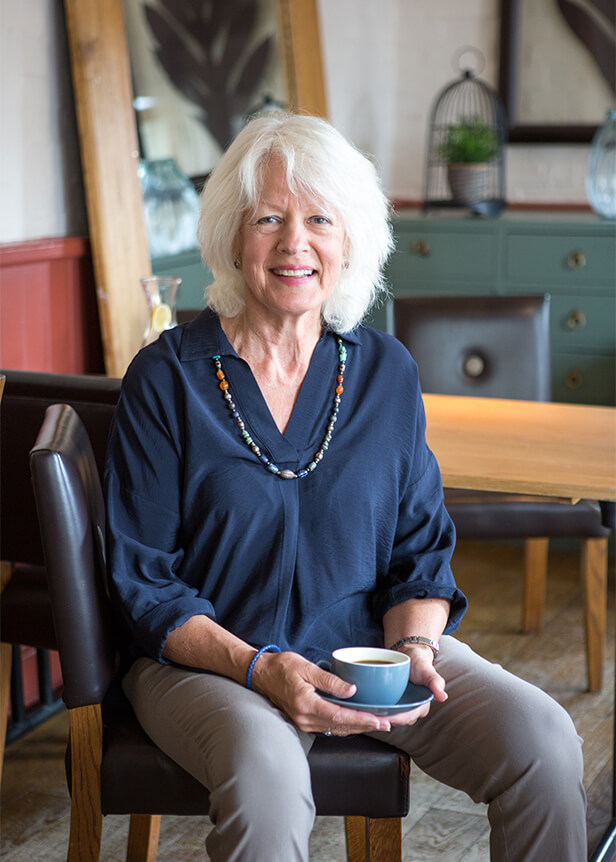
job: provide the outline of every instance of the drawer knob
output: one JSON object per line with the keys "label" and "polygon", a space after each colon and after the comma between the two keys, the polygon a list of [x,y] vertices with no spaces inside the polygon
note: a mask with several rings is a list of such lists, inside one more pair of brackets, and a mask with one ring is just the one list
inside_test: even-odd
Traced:
{"label": "drawer knob", "polygon": [[567,262],[567,266],[571,269],[583,269],[586,265],[586,257],[582,251],[573,251],[568,257]]}
{"label": "drawer knob", "polygon": [[465,358],[463,362],[463,369],[466,376],[472,379],[478,378],[485,372],[486,366],[485,359],[477,353],[470,353]]}
{"label": "drawer knob", "polygon": [[417,240],[412,244],[411,249],[413,253],[419,256],[424,257],[428,257],[430,254],[430,247],[428,243],[424,240]]}
{"label": "drawer knob", "polygon": [[567,320],[567,324],[570,329],[581,329],[585,327],[587,322],[585,314],[580,310],[573,310],[569,315]]}
{"label": "drawer knob", "polygon": [[583,383],[583,376],[581,372],[576,369],[571,369],[565,376],[565,384],[567,388],[572,390],[576,390],[580,389]]}

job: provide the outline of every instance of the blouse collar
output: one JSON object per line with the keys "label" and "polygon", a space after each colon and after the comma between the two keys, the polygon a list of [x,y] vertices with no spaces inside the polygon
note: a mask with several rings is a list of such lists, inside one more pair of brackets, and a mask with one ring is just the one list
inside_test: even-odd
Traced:
{"label": "blouse collar", "polygon": [[[188,361],[205,358],[210,358],[215,355],[226,356],[238,356],[226,336],[222,328],[217,314],[207,307],[196,317],[183,326],[182,336],[179,353],[180,361]],[[360,343],[359,334],[355,331],[338,334],[345,341],[356,345]],[[324,335],[338,335],[332,329],[326,329]]]}

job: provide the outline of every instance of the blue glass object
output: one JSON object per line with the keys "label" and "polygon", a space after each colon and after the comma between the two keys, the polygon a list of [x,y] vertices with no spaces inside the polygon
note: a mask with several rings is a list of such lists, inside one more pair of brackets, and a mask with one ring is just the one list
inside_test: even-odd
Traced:
{"label": "blue glass object", "polygon": [[586,185],[589,201],[593,209],[600,215],[609,219],[616,219],[616,110],[609,110],[603,125],[596,133],[592,141]]}
{"label": "blue glass object", "polygon": [[158,160],[141,160],[137,169],[143,192],[146,230],[151,258],[177,254],[197,248],[197,238],[196,234],[200,208],[198,196],[193,185],[186,175],[181,172],[173,158]]}

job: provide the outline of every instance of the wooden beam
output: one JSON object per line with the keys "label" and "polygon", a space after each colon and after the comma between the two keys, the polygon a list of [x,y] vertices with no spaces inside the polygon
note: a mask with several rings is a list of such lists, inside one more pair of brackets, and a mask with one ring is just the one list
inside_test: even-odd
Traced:
{"label": "wooden beam", "polygon": [[106,370],[110,376],[122,376],[128,364],[141,345],[146,319],[146,305],[139,279],[152,273],[144,220],[142,194],[137,174],[139,154],[122,0],[65,0],[65,7],[87,207]]}
{"label": "wooden beam", "polygon": [[316,0],[279,0],[280,38],[287,85],[287,98],[290,109],[327,117],[327,105],[321,47],[318,14]]}

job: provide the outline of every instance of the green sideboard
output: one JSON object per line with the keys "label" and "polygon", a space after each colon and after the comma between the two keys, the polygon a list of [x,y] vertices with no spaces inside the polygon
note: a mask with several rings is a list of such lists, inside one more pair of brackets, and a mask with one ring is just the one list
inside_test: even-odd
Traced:
{"label": "green sideboard", "polygon": [[555,401],[613,405],[616,400],[616,224],[585,213],[527,212],[517,211],[507,212],[494,220],[465,216],[423,215],[415,211],[401,211],[395,218],[396,249],[389,263],[388,274],[394,295],[550,293],[551,297],[551,338],[553,377],[553,397]]}
{"label": "green sideboard", "polygon": [[[463,214],[445,215],[441,213],[426,215],[414,210],[398,212],[394,219],[396,249],[388,264],[388,279],[394,295],[549,293],[551,297],[551,327],[554,400],[594,404],[616,404],[616,224],[585,213],[507,211],[495,219],[478,218]],[[153,260],[153,273],[182,276],[183,281],[178,297],[178,310],[203,308],[203,287],[212,281],[212,274],[202,263],[196,250],[175,256]],[[391,328],[387,309],[381,308],[374,313],[370,322],[381,329]]]}

